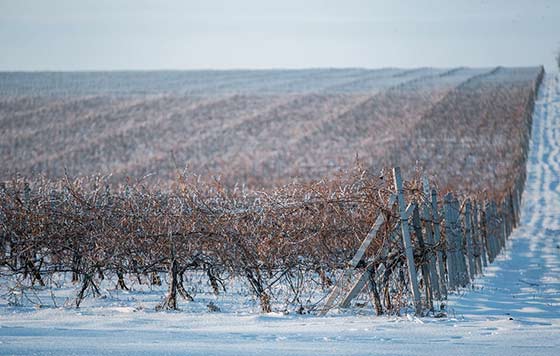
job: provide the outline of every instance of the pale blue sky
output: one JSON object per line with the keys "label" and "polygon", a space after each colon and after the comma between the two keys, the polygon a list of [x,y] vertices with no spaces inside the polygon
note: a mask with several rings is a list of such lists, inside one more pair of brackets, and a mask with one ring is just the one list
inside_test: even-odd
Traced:
{"label": "pale blue sky", "polygon": [[383,1],[347,0],[333,1],[305,0],[158,1],[136,0],[0,0],[0,70],[81,70],[148,69],[353,67],[482,66],[504,65],[513,66],[545,64],[549,70],[553,68],[554,53],[560,46],[560,0],[516,0],[453,0]]}

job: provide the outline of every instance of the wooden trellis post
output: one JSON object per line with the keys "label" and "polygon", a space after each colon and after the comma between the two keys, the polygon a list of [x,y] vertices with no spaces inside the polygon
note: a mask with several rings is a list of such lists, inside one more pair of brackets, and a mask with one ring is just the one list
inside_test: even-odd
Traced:
{"label": "wooden trellis post", "polygon": [[407,260],[409,279],[414,302],[415,310],[417,315],[421,315],[422,311],[421,298],[418,283],[412,242],[410,236],[408,221],[408,217],[406,213],[406,205],[404,199],[403,183],[399,166],[393,169],[395,189],[397,190],[397,199],[399,210],[404,248]]}
{"label": "wooden trellis post", "polygon": [[503,248],[505,248],[505,244],[508,238],[509,234],[509,209],[507,199],[503,199],[505,200],[502,203],[502,209],[501,213],[502,219],[502,229],[503,239],[504,245],[503,243]]}
{"label": "wooden trellis post", "polygon": [[441,228],[439,210],[437,199],[437,193],[434,188],[431,192],[432,215],[432,219],[434,226],[434,242],[440,246],[437,250],[437,255],[436,253],[438,270],[440,288],[443,300],[447,298],[447,285],[446,274],[442,249],[440,244],[441,244]]}
{"label": "wooden trellis post", "polygon": [[475,276],[476,271],[475,266],[475,262],[473,242],[473,232],[471,216],[471,201],[467,200],[465,204],[465,214],[464,218],[465,224],[465,235],[466,241],[467,255],[469,274],[470,279],[473,280]]}
{"label": "wooden trellis post", "polygon": [[[424,221],[426,234],[426,245],[432,249],[434,248],[434,239],[432,226],[431,207],[431,197],[428,179],[425,177],[423,177],[423,187],[424,197],[422,207],[422,220]],[[434,298],[440,300],[441,300],[442,292],[441,294],[439,279],[436,266],[436,254],[432,251],[429,256],[429,260],[430,280]]]}
{"label": "wooden trellis post", "polygon": [[[429,310],[433,310],[433,299],[432,286],[430,272],[430,262],[426,263],[422,261],[421,266],[422,278],[423,278],[425,293],[426,304]],[[426,255],[426,248],[423,237],[421,224],[419,210],[416,205],[413,212],[413,226],[416,237],[421,251]]]}
{"label": "wooden trellis post", "polygon": [[479,204],[479,231],[482,251],[481,252],[483,267],[487,267],[489,263],[488,260],[489,253],[488,250],[487,238],[486,217],[484,209],[484,205]]}
{"label": "wooden trellis post", "polygon": [[498,249],[496,255],[498,255],[502,250],[505,246],[504,220],[503,209],[503,207],[498,208],[498,204],[494,203],[493,207],[496,218],[497,219],[496,224],[497,235],[499,244]]}
{"label": "wooden trellis post", "polygon": [[485,253],[484,246],[482,243],[482,238],[480,234],[480,229],[478,225],[478,203],[474,201],[473,208],[473,217],[472,215],[473,223],[473,237],[475,260],[475,272],[478,274],[482,274],[482,259],[486,260],[485,259]]}
{"label": "wooden trellis post", "polygon": [[453,228],[451,227],[453,216],[451,211],[452,207],[451,205],[452,197],[451,193],[449,193],[444,196],[444,203],[443,207],[444,211],[445,227],[445,243],[447,271],[448,281],[448,286],[452,291],[456,285],[456,277],[455,266],[452,252],[455,247],[454,244]]}
{"label": "wooden trellis post", "polygon": [[456,257],[458,265],[459,279],[460,284],[463,288],[470,282],[466,259],[467,252],[466,245],[466,236],[462,228],[461,209],[458,199],[454,197],[453,204],[453,210],[455,222],[456,234],[456,243],[458,247],[456,251]]}
{"label": "wooden trellis post", "polygon": [[[451,193],[445,194],[442,214],[445,218],[445,241],[443,241],[440,213],[438,207],[437,194],[435,190],[430,191],[428,180],[424,177],[423,184],[424,198],[419,202],[412,202],[406,206],[403,183],[400,169],[396,166],[393,170],[394,185],[397,192],[389,198],[389,207],[398,204],[399,222],[394,226],[387,227],[390,233],[388,241],[400,251],[404,250],[407,266],[408,282],[401,269],[398,282],[408,284],[411,292],[416,315],[422,315],[424,305],[420,289],[411,233],[411,227],[419,247],[418,254],[425,291],[425,304],[428,308],[433,309],[433,299],[446,299],[448,288],[452,289],[469,284],[488,262],[486,257],[492,262],[504,246],[508,237],[516,223],[516,200],[514,191],[497,205],[494,201],[487,202],[484,208],[478,202],[465,199],[461,207],[458,199]],[[349,306],[351,301],[369,285],[370,298],[378,315],[383,314],[383,302],[386,308],[391,308],[391,302],[388,296],[388,271],[394,271],[394,265],[389,270],[386,261],[389,256],[388,245],[384,243],[374,257],[364,260],[365,252],[375,238],[380,228],[386,221],[385,215],[380,213],[371,229],[328,297],[320,315],[324,315],[338,300],[338,306],[343,308]],[[366,269],[356,276],[355,272],[358,264],[365,262]],[[392,260],[399,270],[405,261],[400,260]]]}
{"label": "wooden trellis post", "polygon": [[497,216],[496,218],[495,212],[493,208],[493,203],[487,202],[485,212],[486,217],[486,221],[487,241],[489,253],[488,254],[489,258],[489,262],[492,263],[497,255],[498,247],[498,243],[496,233],[496,222]]}
{"label": "wooden trellis post", "polygon": [[483,215],[484,219],[485,235],[485,241],[487,249],[487,254],[488,260],[487,258],[489,264],[493,262],[494,258],[493,254],[494,248],[493,240],[492,235],[492,213],[489,202],[486,202],[484,208]]}

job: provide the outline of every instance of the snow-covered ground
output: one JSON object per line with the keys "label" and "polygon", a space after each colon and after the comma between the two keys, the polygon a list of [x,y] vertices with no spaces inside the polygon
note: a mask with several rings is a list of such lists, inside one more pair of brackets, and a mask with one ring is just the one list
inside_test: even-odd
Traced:
{"label": "snow-covered ground", "polygon": [[557,76],[547,75],[539,95],[535,110],[532,141],[528,167],[528,179],[523,200],[522,224],[512,235],[505,252],[485,272],[485,276],[475,282],[473,288],[449,297],[447,318],[416,318],[376,317],[369,315],[339,314],[320,317],[306,315],[260,314],[246,312],[230,312],[210,313],[201,308],[188,307],[181,312],[156,312],[151,308],[142,309],[131,295],[128,303],[115,304],[107,300],[88,302],[79,310],[68,308],[21,308],[0,304],[0,355],[285,355],[530,355],[560,355],[560,84]]}

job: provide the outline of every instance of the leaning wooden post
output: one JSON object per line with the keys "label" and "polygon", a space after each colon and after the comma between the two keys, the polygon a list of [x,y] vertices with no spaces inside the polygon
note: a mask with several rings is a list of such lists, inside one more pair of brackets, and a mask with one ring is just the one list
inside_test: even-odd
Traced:
{"label": "leaning wooden post", "polygon": [[416,314],[421,315],[422,311],[421,298],[418,286],[417,276],[414,257],[413,247],[409,231],[408,218],[406,212],[406,205],[404,199],[403,184],[400,169],[398,166],[393,169],[394,181],[395,187],[397,191],[397,197],[403,238],[403,242],[407,259],[408,271],[414,302]]}
{"label": "leaning wooden post", "polygon": [[[348,267],[344,272],[343,276],[339,279],[329,294],[326,302],[319,314],[320,316],[324,316],[330,309],[336,300],[340,295],[345,284],[349,282],[353,272],[363,258],[368,247],[376,236],[378,231],[385,222],[385,218],[384,213],[380,212],[374,224],[351,261],[350,262]],[[388,204],[390,210],[393,206],[397,197],[395,195],[391,195]],[[344,299],[348,299],[348,303],[356,295],[362,290],[360,289],[356,291],[354,296],[350,295]],[[359,286],[354,285],[353,290]],[[359,288],[363,288],[363,284],[362,286]],[[364,279],[363,282],[367,280]]]}
{"label": "leaning wooden post", "polygon": [[366,271],[362,273],[362,274],[354,284],[347,295],[343,297],[342,301],[339,304],[339,308],[347,308],[352,300],[362,291],[366,284],[370,281],[371,277],[372,269],[375,265],[371,266],[368,265]]}

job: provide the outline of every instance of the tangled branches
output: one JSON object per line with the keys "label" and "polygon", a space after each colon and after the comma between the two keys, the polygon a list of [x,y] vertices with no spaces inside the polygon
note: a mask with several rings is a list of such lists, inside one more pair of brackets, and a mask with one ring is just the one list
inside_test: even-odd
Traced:
{"label": "tangled branches", "polygon": [[377,215],[385,206],[389,193],[387,180],[357,170],[351,174],[308,184],[295,184],[266,192],[250,192],[240,188],[227,189],[217,181],[208,182],[192,177],[181,176],[171,190],[163,192],[140,184],[130,184],[117,189],[111,188],[100,178],[53,181],[41,180],[30,183],[20,179],[15,179],[2,185],[0,194],[1,234],[5,253],[0,258],[0,264],[13,273],[29,277],[31,284],[43,284],[42,274],[58,272],[72,272],[74,281],[82,284],[76,303],[77,307],[88,289],[97,294],[96,279],[102,279],[108,272],[118,276],[118,287],[125,289],[123,274],[143,276],[168,271],[170,282],[168,297],[161,308],[177,308],[176,294],[191,298],[183,287],[182,276],[187,270],[205,270],[215,292],[219,292],[220,274],[225,273],[246,279],[260,301],[264,311],[270,310],[269,290],[287,274],[296,271],[314,271],[320,274],[326,284],[331,272],[341,268],[359,245]]}

